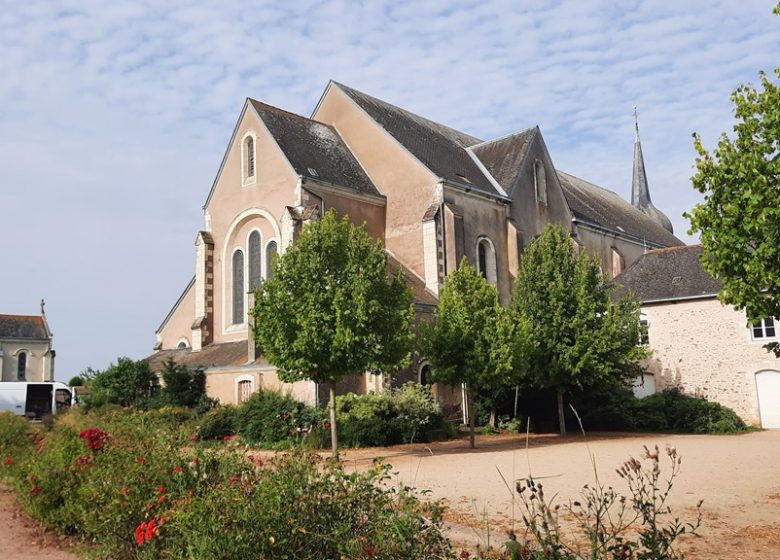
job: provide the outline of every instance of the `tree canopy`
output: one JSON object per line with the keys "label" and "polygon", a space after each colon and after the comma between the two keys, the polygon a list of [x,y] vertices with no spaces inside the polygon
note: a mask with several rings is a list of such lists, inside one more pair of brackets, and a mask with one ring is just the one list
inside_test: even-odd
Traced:
{"label": "tree canopy", "polygon": [[106,370],[94,372],[91,369],[81,375],[87,374],[87,381],[90,391],[84,396],[82,401],[86,408],[97,407],[106,404],[117,404],[121,406],[135,406],[144,407],[148,405],[152,396],[156,394],[159,388],[157,377],[152,373],[146,360],[135,361],[126,357],[120,357],[115,364],[111,364]]}
{"label": "tree canopy", "polygon": [[334,455],[338,449],[334,406],[335,384],[346,375],[372,371],[394,371],[408,364],[413,338],[410,325],[414,315],[411,292],[401,274],[389,278],[387,268],[388,256],[379,242],[372,240],[365,227],[352,225],[346,216],[340,220],[332,209],[321,219],[307,223],[298,241],[275,260],[273,277],[259,285],[252,313],[255,339],[269,362],[277,367],[281,379],[290,382],[306,379],[327,384],[330,390],[332,439]]}
{"label": "tree canopy", "polygon": [[190,368],[185,365],[177,363],[170,358],[163,363],[163,368],[161,373],[164,384],[162,388],[162,394],[166,402],[174,406],[193,407],[197,406],[206,393],[206,376],[203,368]]}
{"label": "tree canopy", "polygon": [[457,269],[445,279],[433,325],[423,328],[422,346],[424,354],[431,363],[433,380],[450,384],[466,384],[469,404],[470,446],[474,448],[475,411],[471,405],[475,394],[488,391],[492,392],[499,387],[512,385],[514,381],[513,375],[519,368],[516,360],[525,355],[516,348],[524,339],[516,334],[526,332],[513,324],[506,309],[501,306],[496,288],[488,283],[464,258]]}
{"label": "tree canopy", "polygon": [[[696,172],[692,179],[694,188],[704,194],[704,202],[697,205],[687,217],[691,220],[691,233],[698,233],[705,250],[702,262],[704,268],[724,284],[720,296],[723,302],[745,310],[749,320],[758,321],[765,317],[780,317],[780,88],[768,75],[760,73],[761,88],[757,89],[750,85],[739,86],[731,95],[736,119],[733,138],[722,134],[716,148],[711,153],[705,149],[699,136],[694,134],[694,145],[697,152]],[[778,343],[767,345],[780,355]],[[773,73],[780,78],[780,68]]]}
{"label": "tree canopy", "polygon": [[515,320],[527,323],[530,340],[528,344],[528,384],[543,389],[553,389],[557,393],[560,430],[565,433],[563,398],[565,392],[594,385],[601,381],[620,376],[632,369],[645,352],[638,342],[639,303],[628,297],[616,300],[611,297],[611,286],[606,283],[598,262],[583,251],[578,252],[572,240],[562,228],[556,225],[547,227],[539,238],[535,239],[524,253],[515,283],[511,307]]}

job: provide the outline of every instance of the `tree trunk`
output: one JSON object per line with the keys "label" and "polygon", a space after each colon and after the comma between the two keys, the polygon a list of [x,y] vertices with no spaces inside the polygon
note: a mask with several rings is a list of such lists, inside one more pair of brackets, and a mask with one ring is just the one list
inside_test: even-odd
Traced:
{"label": "tree trunk", "polygon": [[489,423],[491,427],[492,428],[496,428],[496,421],[497,413],[494,404],[491,408],[489,419]]}
{"label": "tree trunk", "polygon": [[473,405],[473,401],[471,393],[471,389],[467,386],[466,390],[467,396],[467,402],[469,422],[469,444],[471,449],[475,449],[475,411]]}
{"label": "tree trunk", "polygon": [[563,390],[559,388],[557,391],[557,402],[559,422],[560,435],[566,435],[566,431],[564,411],[563,400]]}
{"label": "tree trunk", "polygon": [[338,458],[338,440],[336,418],[336,385],[335,381],[330,381],[328,385],[329,387],[329,394],[330,400],[329,404],[330,412],[331,436],[332,454],[333,458]]}

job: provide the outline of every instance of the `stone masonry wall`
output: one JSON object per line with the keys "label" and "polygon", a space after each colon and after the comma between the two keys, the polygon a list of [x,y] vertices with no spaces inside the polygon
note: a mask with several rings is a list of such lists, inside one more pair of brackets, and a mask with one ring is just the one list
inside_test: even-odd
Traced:
{"label": "stone masonry wall", "polygon": [[747,326],[745,314],[721,303],[714,298],[672,303],[644,304],[641,309],[649,321],[649,338],[652,355],[646,362],[647,371],[654,374],[658,391],[670,386],[677,386],[687,393],[702,396],[734,409],[746,422],[759,424],[759,414],[755,374],[763,370],[780,370],[780,361],[762,347],[766,340],[754,341]]}

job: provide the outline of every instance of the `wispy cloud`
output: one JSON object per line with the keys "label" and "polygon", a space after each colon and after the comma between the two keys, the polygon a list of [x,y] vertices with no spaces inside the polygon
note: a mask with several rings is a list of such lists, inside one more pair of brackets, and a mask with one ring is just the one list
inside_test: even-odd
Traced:
{"label": "wispy cloud", "polygon": [[539,124],[558,167],[629,196],[633,133],[632,106],[639,106],[641,133],[654,202],[671,216],[677,232],[684,234],[688,226],[680,215],[698,200],[689,183],[694,158],[690,135],[697,130],[713,146],[719,132],[732,126],[728,95],[739,83],[757,81],[757,71],[778,65],[777,18],[770,13],[775,1],[601,2],[433,1],[204,3],[200,2],[6,2],[0,14],[0,239],[4,240],[0,312],[35,312],[37,298],[46,297],[59,351],[59,376],[65,378],[88,366],[103,367],[120,353],[138,357],[149,354],[153,331],[192,274],[194,233],[201,227],[201,208],[244,98],[248,95],[308,116],[330,77],[483,139]]}

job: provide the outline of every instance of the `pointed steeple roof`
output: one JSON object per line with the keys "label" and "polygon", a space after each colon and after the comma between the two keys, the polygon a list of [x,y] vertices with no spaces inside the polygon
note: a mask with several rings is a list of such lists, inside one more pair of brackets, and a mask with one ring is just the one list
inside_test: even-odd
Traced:
{"label": "pointed steeple roof", "polygon": [[631,204],[652,219],[671,233],[673,233],[673,228],[669,218],[652,204],[639,135],[637,115],[636,107],[634,107],[635,127],[635,135],[634,154]]}

